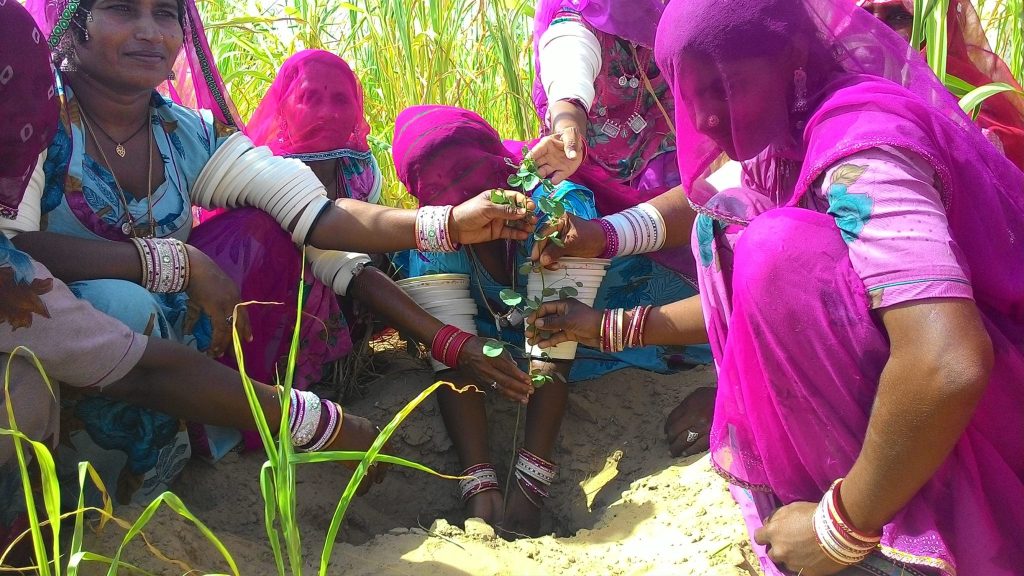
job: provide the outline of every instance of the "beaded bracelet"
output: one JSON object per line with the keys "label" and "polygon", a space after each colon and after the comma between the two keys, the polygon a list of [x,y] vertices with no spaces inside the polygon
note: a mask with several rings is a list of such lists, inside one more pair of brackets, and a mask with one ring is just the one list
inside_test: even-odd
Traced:
{"label": "beaded bracelet", "polygon": [[142,270],[141,285],[149,291],[156,293],[175,293],[184,291],[188,286],[190,278],[190,262],[185,244],[179,240],[171,238],[132,238],[131,240],[139,252]]}
{"label": "beaded bracelet", "polygon": [[459,245],[453,241],[449,231],[449,222],[453,206],[424,206],[417,211],[415,229],[417,248],[423,252],[454,252],[459,249]]}
{"label": "beaded bracelet", "polygon": [[844,516],[841,511],[839,491],[843,478],[835,481],[820,501],[813,516],[813,521],[817,543],[826,556],[837,563],[848,566],[858,564],[879,546],[882,534],[872,535],[856,529]]}
{"label": "beaded bracelet", "polygon": [[665,222],[659,211],[650,203],[643,203],[619,213],[599,219],[606,236],[606,246],[601,258],[611,258],[619,256],[656,252],[664,246],[667,235]]}

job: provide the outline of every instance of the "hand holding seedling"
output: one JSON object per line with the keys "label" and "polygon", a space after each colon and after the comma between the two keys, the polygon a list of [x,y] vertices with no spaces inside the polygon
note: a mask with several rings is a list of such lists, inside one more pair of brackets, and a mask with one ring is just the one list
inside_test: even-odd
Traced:
{"label": "hand holding seedling", "polygon": [[[588,220],[580,218],[568,212],[562,222],[559,238],[563,241],[559,243],[551,242],[544,238],[535,242],[532,249],[531,256],[532,261],[550,270],[562,257],[576,257],[595,258],[600,257],[606,247],[606,238],[601,226],[597,220]],[[550,225],[541,232],[543,236],[555,231]]]}
{"label": "hand holding seedling", "polygon": [[495,356],[491,348],[491,342],[476,338],[464,346],[459,357],[459,368],[466,371],[481,383],[493,384],[498,393],[511,400],[526,404],[533,391],[530,376],[522,372],[516,364],[509,353],[503,349]]}
{"label": "hand holding seedling", "polygon": [[500,239],[523,240],[529,237],[530,231],[537,221],[533,213],[533,202],[518,192],[503,191],[505,203],[494,203],[492,192],[484,192],[453,208],[449,229],[456,242],[463,244],[475,244]]}
{"label": "hand holding seedling", "polygon": [[542,303],[527,319],[527,334],[530,344],[544,348],[554,347],[564,342],[573,341],[596,348],[600,347],[602,313],[574,299],[574,298]]}
{"label": "hand holding seedling", "polygon": [[582,163],[584,156],[582,152],[581,135],[576,127],[566,129],[561,133],[556,133],[541,139],[528,153],[528,157],[536,161],[539,174],[545,178],[550,178],[556,185],[569,178],[577,171]]}

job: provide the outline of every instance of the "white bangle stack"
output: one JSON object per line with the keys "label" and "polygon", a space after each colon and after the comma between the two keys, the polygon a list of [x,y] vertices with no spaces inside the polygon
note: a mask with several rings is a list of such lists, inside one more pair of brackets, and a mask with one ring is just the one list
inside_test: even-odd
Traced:
{"label": "white bangle stack", "polygon": [[169,238],[131,238],[132,243],[136,246],[140,256],[142,271],[141,285],[149,291],[155,293],[176,293],[184,291],[188,286],[190,278],[190,263],[185,244],[177,239]]}
{"label": "white bangle stack", "polygon": [[455,243],[449,232],[449,221],[453,208],[452,206],[425,206],[417,210],[415,230],[417,248],[423,252],[456,252],[459,248],[459,244]]}
{"label": "white bangle stack", "polygon": [[371,263],[371,258],[365,254],[349,252],[317,249],[312,247],[305,247],[306,259],[310,262],[313,275],[326,285],[331,287],[336,294],[344,296],[351,282],[362,270],[367,264]]}
{"label": "white bangle stack", "polygon": [[600,257],[607,258],[629,255],[656,252],[664,246],[667,234],[665,221],[659,211],[649,203],[643,203],[616,214],[599,219],[606,234],[606,252]]}
{"label": "white bangle stack", "polygon": [[18,208],[18,213],[16,217],[11,219],[0,216],[0,229],[8,238],[12,238],[18,234],[25,232],[39,231],[41,222],[41,202],[44,190],[45,176],[43,165],[47,154],[45,149],[40,155],[33,171],[29,182]]}
{"label": "white bangle stack", "polygon": [[245,134],[237,133],[227,138],[209,160],[192,188],[192,201],[205,208],[250,206],[258,208],[268,213],[284,228],[292,231],[292,239],[298,245],[304,244],[316,219],[330,201],[322,184],[313,172],[300,161],[274,156],[267,147],[255,147]]}

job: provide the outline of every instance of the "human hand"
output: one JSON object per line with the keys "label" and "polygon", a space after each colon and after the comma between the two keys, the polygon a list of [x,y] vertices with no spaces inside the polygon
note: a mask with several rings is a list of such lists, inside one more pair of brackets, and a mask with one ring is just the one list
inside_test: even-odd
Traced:
{"label": "human hand", "polygon": [[767,555],[778,566],[802,576],[828,576],[842,571],[846,566],[833,562],[822,550],[818,542],[813,523],[813,517],[818,503],[808,502],[796,502],[777,509],[754,534],[754,539],[757,544],[767,547]]}
{"label": "human hand", "polygon": [[[545,238],[534,243],[531,254],[531,260],[549,269],[553,267],[561,257],[575,257],[598,258],[606,249],[606,237],[600,223],[596,220],[586,220],[567,212],[561,219],[548,225],[539,233]],[[562,245],[554,243],[547,239],[548,235],[557,229]]]}
{"label": "human hand", "polygon": [[211,341],[207,353],[210,357],[219,358],[232,346],[232,329],[236,327],[240,336],[244,341],[252,341],[251,330],[247,313],[243,307],[235,308],[240,302],[240,292],[238,287],[212,259],[198,249],[186,244],[186,249],[189,259],[190,277],[186,292],[189,297],[189,305],[192,311],[185,320],[185,332],[190,332],[198,317],[198,312],[204,313],[209,317],[212,331]]}
{"label": "human hand", "polygon": [[549,178],[553,184],[557,185],[569,178],[577,171],[584,159],[582,133],[578,127],[572,125],[539,140],[529,152],[527,156],[536,162],[538,174],[543,178]]}
{"label": "human hand", "polygon": [[664,427],[671,454],[677,457],[694,455],[709,449],[710,430],[714,412],[717,388],[712,387],[701,387],[690,394],[673,410],[667,418]]}
{"label": "human hand", "polygon": [[567,341],[574,341],[596,348],[600,346],[600,333],[603,313],[592,308],[573,298],[543,303],[539,309],[530,315],[527,321],[526,335],[530,344],[544,348],[549,348]]}
{"label": "human hand", "polygon": [[489,357],[483,353],[484,340],[475,336],[462,349],[459,355],[459,368],[467,372],[480,383],[496,391],[503,396],[514,401],[527,404],[530,396],[534,390],[528,375],[521,371],[507,351],[496,357]]}
{"label": "human hand", "polygon": [[509,204],[497,204],[491,201],[491,191],[485,191],[454,207],[450,215],[449,231],[456,242],[463,244],[475,244],[500,239],[526,240],[531,234],[536,221],[533,201],[520,193],[511,191],[504,191],[504,196],[509,200]]}

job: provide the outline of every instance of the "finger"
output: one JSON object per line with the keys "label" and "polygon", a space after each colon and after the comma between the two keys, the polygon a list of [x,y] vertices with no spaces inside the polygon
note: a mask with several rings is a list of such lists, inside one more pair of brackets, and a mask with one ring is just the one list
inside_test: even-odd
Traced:
{"label": "finger", "polygon": [[529,397],[533,390],[532,386],[514,381],[510,383],[508,378],[496,370],[486,369],[481,372],[485,377],[491,380],[489,387],[502,396],[510,400],[524,404],[528,403]]}
{"label": "finger", "polygon": [[564,150],[566,158],[573,160],[577,157],[578,149],[578,138],[577,129],[570,127],[572,128],[567,128],[562,132],[561,139],[564,145]]}
{"label": "finger", "polygon": [[699,433],[697,438],[689,439],[690,433],[697,431],[687,428],[675,435],[669,436],[670,442],[670,452],[674,457],[687,456],[687,450],[692,446],[698,442],[701,438],[706,436]]}
{"label": "finger", "polygon": [[534,323],[535,329],[551,332],[558,332],[567,330],[571,325],[566,313],[566,308],[564,305],[560,307],[559,312],[545,315],[540,315]]}
{"label": "finger", "polygon": [[524,402],[528,400],[530,394],[533,390],[533,386],[498,370],[494,370],[491,374],[492,382],[497,382],[498,386],[498,391],[504,395],[516,401]]}
{"label": "finger", "polygon": [[542,166],[538,166],[537,172],[541,178],[548,178],[556,172],[556,167],[551,164],[546,164]]}
{"label": "finger", "polygon": [[682,453],[682,457],[687,457],[708,451],[710,447],[710,434],[700,434],[700,436],[691,444],[689,448],[684,449]]}
{"label": "finger", "polygon": [[542,349],[546,349],[554,347],[565,342],[572,341],[566,332],[557,332],[541,340],[533,339],[530,340],[530,344],[538,347]]}
{"label": "finger", "polygon": [[253,340],[251,325],[247,310],[245,307],[237,306],[235,308],[234,323],[235,329],[237,329],[240,339],[245,342],[252,342]]}
{"label": "finger", "polygon": [[[531,198],[517,191],[505,191],[505,194],[513,203],[517,207],[525,209],[527,212],[532,214],[536,208]],[[485,195],[489,195],[489,193],[485,193]]]}
{"label": "finger", "polygon": [[511,356],[506,351],[497,361],[492,364],[496,369],[507,377],[519,382],[527,386],[531,386],[530,381],[530,376],[521,370]]}
{"label": "finger", "polygon": [[565,248],[550,242],[540,256],[539,263],[544,267],[551,270],[565,254],[566,252]]}
{"label": "finger", "polygon": [[767,524],[757,529],[754,533],[754,541],[759,545],[764,546],[769,544],[770,540],[768,537],[768,531]]}
{"label": "finger", "polygon": [[222,310],[209,313],[211,325],[211,341],[207,352],[210,357],[217,358],[222,356],[231,337],[231,325],[229,321],[230,315]]}
{"label": "finger", "polygon": [[535,241],[531,250],[530,260],[535,263],[541,260],[543,256],[545,250],[549,244],[549,242],[546,237],[545,238]]}
{"label": "finger", "polygon": [[528,324],[535,324],[539,319],[551,316],[565,314],[568,310],[567,302],[562,300],[557,300],[555,301],[543,302],[539,308],[528,316]]}
{"label": "finger", "polygon": [[568,169],[558,169],[552,173],[549,177],[553,185],[557,185],[566,180],[571,176],[573,172]]}

